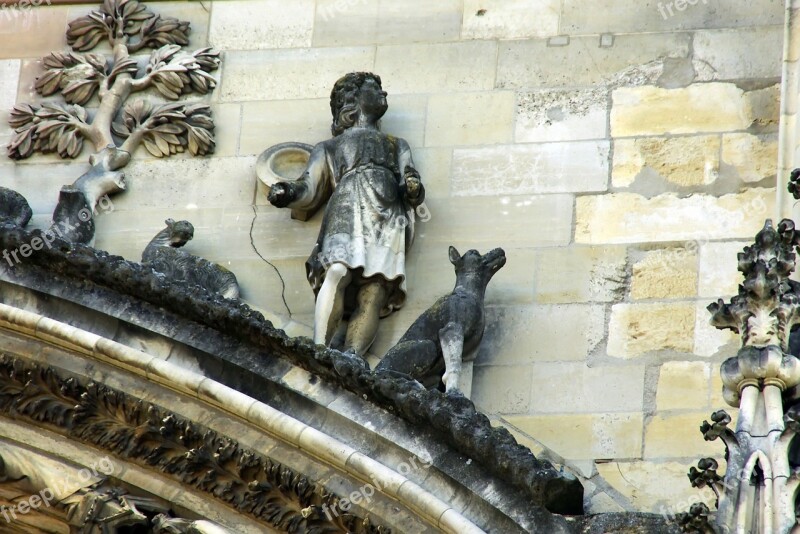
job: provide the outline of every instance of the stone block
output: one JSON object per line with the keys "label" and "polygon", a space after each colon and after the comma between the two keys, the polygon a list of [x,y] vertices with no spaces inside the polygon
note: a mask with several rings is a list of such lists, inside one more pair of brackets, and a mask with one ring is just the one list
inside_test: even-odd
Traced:
{"label": "stone block", "polygon": [[381,130],[388,134],[405,139],[413,149],[423,146],[426,129],[426,116],[429,112],[428,98],[424,95],[408,94],[398,94],[388,96],[389,108],[386,114],[381,120]]}
{"label": "stone block", "polygon": [[583,361],[604,337],[605,311],[602,305],[577,305],[519,306],[487,307],[486,312],[486,329],[475,365],[512,365],[539,362]]}
{"label": "stone block", "polygon": [[636,412],[643,410],[644,378],[645,367],[641,365],[619,366],[598,366],[588,367],[584,362],[562,362],[548,363],[536,362],[531,365],[532,371],[532,388],[530,400],[530,413]]}
{"label": "stone block", "polygon": [[572,34],[657,32],[664,31],[712,28],[730,28],[778,24],[783,24],[783,3],[779,0],[769,0],[751,3],[741,2],[732,3],[725,0],[690,0],[683,2],[656,0],[643,0],[632,4],[622,0],[599,0],[593,4],[593,9],[587,9],[582,0],[565,0],[563,8],[561,22],[561,31]]}
{"label": "stone block", "polygon": [[471,400],[485,413],[500,413],[504,414],[527,413],[529,408],[531,389],[531,367],[527,365],[520,366],[475,366],[473,370],[473,380]]}
{"label": "stone block", "polygon": [[675,351],[685,353],[691,353],[693,349],[695,313],[695,306],[691,303],[676,302],[676,303],[640,303],[632,304],[624,303],[613,305],[609,324],[608,347],[607,351],[610,356],[626,359],[634,358],[653,351]]}
{"label": "stone block", "polygon": [[607,190],[609,157],[609,141],[580,141],[568,143],[552,143],[498,146],[469,149],[455,149],[453,155],[452,190],[454,196],[493,195],[517,195],[551,193],[602,191]]}
{"label": "stone block", "polygon": [[318,0],[314,30],[313,47],[373,44],[402,44],[420,42],[451,41],[458,40],[461,28],[462,8],[460,0],[445,0],[434,2],[423,0],[408,0],[401,3],[391,0]]}
{"label": "stone block", "polygon": [[671,34],[652,34],[616,35],[614,47],[599,48],[597,36],[573,37],[566,47],[549,47],[546,39],[500,42],[496,84],[498,88],[513,89],[571,86],[586,86],[611,82],[617,74],[633,66],[642,65],[664,57],[676,58],[687,57],[689,51],[690,33],[675,33]]}
{"label": "stone block", "polygon": [[727,83],[694,84],[686,88],[666,89],[650,86],[618,88],[612,92],[611,127],[611,135],[615,137],[713,132],[723,132],[746,129],[751,123],[747,102],[743,91],[733,84]]}
{"label": "stone block", "polygon": [[428,103],[425,136],[425,146],[442,146],[509,143],[512,139],[515,96],[513,92],[505,91],[487,92],[453,93],[431,95]]}
{"label": "stone block", "polygon": [[625,293],[626,279],[626,248],[621,246],[587,247],[574,246],[567,248],[548,248],[539,251],[535,279],[535,297],[537,302],[544,303],[594,302],[607,302],[620,298]]}
{"label": "stone block", "polygon": [[696,249],[681,247],[677,248],[659,249],[646,252],[641,260],[632,263],[631,299],[670,299],[688,297],[695,297],[697,290],[697,284],[698,270]]}
{"label": "stone block", "polygon": [[614,141],[614,152],[612,174],[612,187],[630,187],[645,169],[654,171],[666,181],[679,187],[695,187],[707,185],[714,182],[719,176],[720,137],[716,135],[708,136],[674,137],[667,138],[657,137],[630,139],[618,139]]}
{"label": "stone block", "polygon": [[555,195],[461,197],[444,199],[436,198],[427,199],[424,205],[429,215],[429,221],[417,223],[417,245],[426,242],[438,243],[445,246],[454,245],[462,252],[470,248],[487,249],[498,247],[508,249],[541,246],[566,245],[571,239],[572,195],[553,194]]}
{"label": "stone block", "polygon": [[378,46],[374,68],[376,73],[380,73],[384,88],[391,93],[432,93],[446,91],[492,90],[494,86],[497,43],[490,41],[473,41],[469,42],[390,45]]}
{"label": "stone block", "polygon": [[782,23],[770,26],[719,30],[704,30],[696,32],[693,43],[693,57],[707,64],[714,69],[716,79],[726,80],[760,78],[777,78],[781,76],[781,70],[784,30]]}
{"label": "stone block", "polygon": [[[224,74],[218,96],[223,101],[230,102],[260,100],[278,100],[328,98],[335,82],[345,73],[353,71],[369,71],[373,69],[375,51],[373,47],[356,47],[352,48],[279,49],[248,51],[232,51],[225,54],[223,60]],[[387,91],[395,92],[394,87],[384,84]]]}
{"label": "stone block", "polygon": [[452,164],[452,149],[444,147],[434,148],[429,148],[413,147],[412,154],[415,165],[421,176],[422,181],[425,187],[426,198],[442,197],[449,197],[450,193],[450,182],[451,180],[450,171]]}
{"label": "stone block", "polygon": [[2,177],[1,185],[19,192],[26,198],[34,214],[45,214],[48,224],[58,199],[58,195],[62,185],[72,183],[90,167],[86,162],[47,163],[39,161],[39,155],[34,156],[23,164],[15,163],[2,155],[3,162],[0,166]]}
{"label": "stone block", "polygon": [[780,83],[765,88],[746,92],[745,95],[748,116],[751,123],[751,128],[760,132],[778,132],[780,109]]}
{"label": "stone block", "polygon": [[[718,355],[727,356],[731,356],[735,355],[741,345],[740,336],[729,330],[720,330],[710,324],[711,315],[707,308],[711,301],[709,300],[704,300],[697,303],[695,312],[694,345],[693,353],[698,356],[707,357]],[[727,302],[729,298],[723,299]]]}
{"label": "stone block", "polygon": [[690,240],[703,241],[736,238],[752,238],[763,226],[764,220],[772,216],[774,203],[774,189],[754,188],[740,193],[721,196],[697,195],[681,198],[670,192],[650,198],[630,193],[579,196],[576,201],[576,219],[575,242],[592,244],[611,243],[654,242]]}
{"label": "stone block", "polygon": [[608,93],[602,86],[588,89],[549,89],[531,92],[522,92],[517,95],[516,121],[514,138],[516,142],[539,142],[572,141],[590,139],[603,139],[607,137]]}
{"label": "stone block", "polygon": [[259,258],[253,259],[235,259],[226,261],[223,254],[214,258],[235,274],[242,290],[242,299],[257,306],[288,317],[290,310],[292,315],[313,314],[315,303],[314,293],[307,281],[304,264],[306,258],[282,259],[270,259],[269,263]]}
{"label": "stone block", "polygon": [[[713,507],[715,496],[712,490],[707,487],[700,490],[691,487],[687,478],[688,466],[682,462],[668,462],[637,461],[633,462],[610,462],[597,464],[598,473],[611,487],[627,499],[635,510],[643,512],[674,514],[686,511],[692,502],[705,502],[709,507]],[[678,508],[677,504],[681,501],[687,501],[685,506]]]}
{"label": "stone block", "polygon": [[722,163],[731,166],[740,180],[751,183],[760,181],[770,178],[774,179],[777,170],[778,152],[778,139],[777,134],[754,135],[746,133],[732,133],[722,135]]}
{"label": "stone block", "polygon": [[313,145],[330,137],[330,109],[328,97],[317,99],[283,100],[271,100],[255,102],[245,102],[242,106],[241,136],[239,142],[239,154],[244,155],[257,155],[275,144],[291,141],[307,143]]}
{"label": "stone block", "polygon": [[505,418],[512,424],[561,456],[569,460],[584,459],[606,459],[637,458],[641,456],[642,448],[642,433],[643,417],[641,413],[617,413],[613,414],[580,414],[525,416],[509,416]]}
{"label": "stone block", "polygon": [[220,50],[238,50],[311,47],[311,39],[314,21],[315,4],[314,0],[299,0],[287,3],[276,0],[230,0],[223,2],[218,2],[213,5],[209,33],[210,44]]}
{"label": "stone block", "polygon": [[4,44],[0,49],[0,59],[31,58],[43,57],[54,51],[65,50],[67,46],[65,34],[68,20],[67,16],[70,9],[66,6],[52,6],[42,5],[35,7],[29,3],[24,6],[14,4],[5,6],[0,15],[0,40]]}
{"label": "stone block", "polygon": [[20,75],[21,61],[16,59],[9,60],[0,60],[0,143],[4,144],[14,130],[8,124],[8,120],[10,111],[16,103],[18,84]]}
{"label": "stone block", "polygon": [[745,246],[752,245],[752,241],[735,241],[731,242],[711,242],[699,244],[699,276],[698,295],[702,297],[723,298],[727,299],[737,294],[738,285],[743,280],[742,275],[738,270],[737,254],[741,252]]}
{"label": "stone block", "polygon": [[540,38],[557,35],[559,31],[559,18],[561,7],[559,0],[490,0],[486,1],[476,0],[465,0],[463,8],[463,24],[461,34],[461,39],[511,39]]}
{"label": "stone block", "polygon": [[[705,441],[701,433],[698,429],[703,420],[708,419],[710,414],[707,410],[676,414],[668,413],[658,413],[645,423],[644,454],[644,459],[669,458],[688,458],[694,461],[702,457],[720,457],[724,452],[724,446],[719,440],[711,442]],[[731,424],[732,429],[736,424]]]}
{"label": "stone block", "polygon": [[699,409],[708,405],[709,398],[708,393],[711,370],[711,364],[703,362],[683,361],[671,361],[663,364],[660,368],[658,386],[656,397],[656,408],[659,412],[664,410]]}

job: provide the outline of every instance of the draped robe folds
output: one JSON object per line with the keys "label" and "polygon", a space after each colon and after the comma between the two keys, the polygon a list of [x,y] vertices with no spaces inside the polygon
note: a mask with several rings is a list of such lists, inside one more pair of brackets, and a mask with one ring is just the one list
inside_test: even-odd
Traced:
{"label": "draped robe folds", "polygon": [[355,293],[363,284],[378,281],[387,287],[387,301],[381,312],[381,318],[401,307],[406,300],[405,260],[407,248],[414,239],[414,209],[423,199],[423,194],[412,204],[406,199],[402,173],[406,166],[414,167],[407,142],[371,128],[352,127],[336,137],[318,144],[313,149],[306,170],[299,180],[307,185],[300,197],[288,206],[305,210],[313,210],[327,202],[317,241],[306,263],[307,278],[316,295],[321,287],[329,266],[334,263],[344,264],[353,275],[353,280],[345,294],[345,318],[355,309]]}

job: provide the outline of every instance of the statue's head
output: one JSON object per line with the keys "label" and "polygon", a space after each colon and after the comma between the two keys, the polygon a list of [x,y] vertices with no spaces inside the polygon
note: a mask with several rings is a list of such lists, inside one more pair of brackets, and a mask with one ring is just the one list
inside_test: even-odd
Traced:
{"label": "statue's head", "polygon": [[380,76],[366,72],[349,73],[337,80],[332,90],[330,102],[333,119],[331,130],[333,135],[337,136],[355,124],[359,111],[372,115],[372,118],[376,121],[383,115],[388,107],[386,100],[386,93],[382,90]]}
{"label": "statue's head", "polygon": [[169,235],[169,246],[176,248],[182,247],[189,241],[193,239],[193,234],[194,230],[193,226],[189,221],[183,220],[177,222],[170,218],[165,221]]}

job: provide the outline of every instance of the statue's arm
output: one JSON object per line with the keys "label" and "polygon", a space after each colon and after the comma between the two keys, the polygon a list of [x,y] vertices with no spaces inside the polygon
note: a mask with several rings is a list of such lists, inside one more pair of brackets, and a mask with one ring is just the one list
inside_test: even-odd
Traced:
{"label": "statue's arm", "polygon": [[294,181],[277,183],[272,186],[268,196],[269,202],[277,207],[288,207],[293,209],[308,210],[314,209],[323,203],[330,194],[329,170],[324,143],[319,143],[314,147],[309,158],[306,168],[301,177]]}
{"label": "statue's arm", "polygon": [[399,167],[402,171],[402,180],[400,185],[407,202],[414,208],[420,205],[424,201],[425,195],[425,190],[414,164],[410,148],[406,141],[398,138],[398,161]]}

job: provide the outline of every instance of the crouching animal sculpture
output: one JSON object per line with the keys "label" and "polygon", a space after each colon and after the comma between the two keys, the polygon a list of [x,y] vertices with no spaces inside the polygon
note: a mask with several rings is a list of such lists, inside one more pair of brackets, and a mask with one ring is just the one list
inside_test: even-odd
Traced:
{"label": "crouching animal sculpture", "polygon": [[428,388],[437,387],[441,380],[448,392],[457,390],[462,362],[474,360],[484,332],[484,298],[486,286],[495,273],[506,264],[505,252],[499,248],[482,255],[477,250],[469,250],[462,257],[452,245],[449,249],[449,258],[455,268],[456,284],[451,294],[441,297],[414,322],[394,347],[390,349],[375,369],[404,374],[418,381]]}
{"label": "crouching animal sculpture", "polygon": [[172,218],[165,221],[167,226],[152,239],[145,249],[142,255],[142,263],[148,265],[155,271],[164,275],[168,280],[183,281],[191,285],[197,285],[231,300],[239,297],[239,287],[236,277],[232,272],[217,264],[178,249],[184,245],[193,238],[194,229],[192,224],[185,220],[176,222]]}

